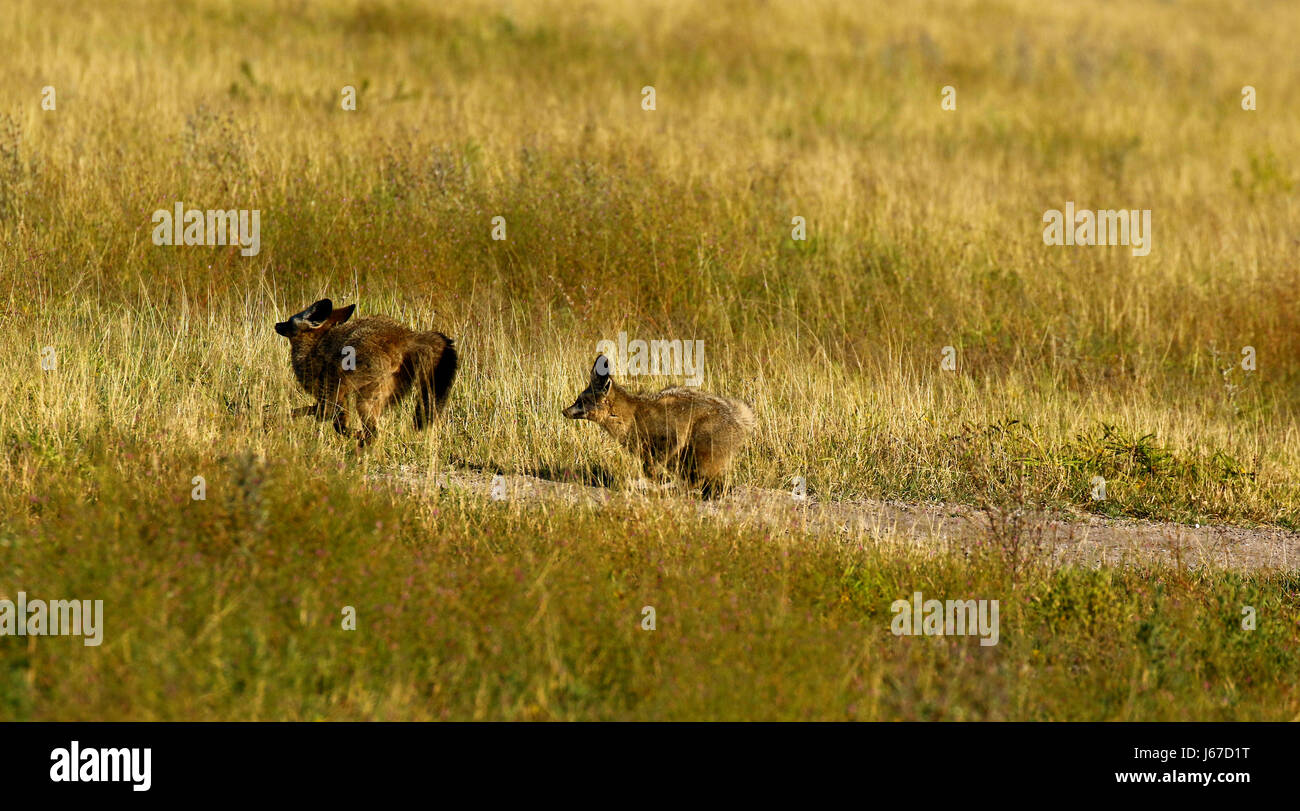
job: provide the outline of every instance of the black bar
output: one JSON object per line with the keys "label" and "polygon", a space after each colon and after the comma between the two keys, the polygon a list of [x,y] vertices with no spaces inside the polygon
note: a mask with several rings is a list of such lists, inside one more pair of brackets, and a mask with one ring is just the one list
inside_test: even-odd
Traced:
{"label": "black bar", "polygon": [[[918,802],[988,798],[1052,802],[1082,798],[1185,798],[1194,795],[1220,800],[1287,791],[1292,785],[1295,758],[1294,727],[1282,724],[1185,723],[1085,724],[1016,723],[788,724],[694,724],[114,723],[31,723],[0,726],[0,755],[7,799],[26,794],[49,798],[198,799],[284,798],[293,800],[417,796],[437,805],[518,799],[528,803],[717,800],[729,803],[748,797],[763,801],[786,793],[810,803],[826,793],[845,792],[868,804],[885,801],[884,788],[904,792]],[[76,740],[84,768],[90,749],[138,748],[150,750],[148,791],[135,791],[131,782],[52,782],[53,751],[70,749]],[[1154,775],[1154,784],[1120,783],[1125,774]],[[1214,775],[1209,786],[1187,779],[1191,773]]]}

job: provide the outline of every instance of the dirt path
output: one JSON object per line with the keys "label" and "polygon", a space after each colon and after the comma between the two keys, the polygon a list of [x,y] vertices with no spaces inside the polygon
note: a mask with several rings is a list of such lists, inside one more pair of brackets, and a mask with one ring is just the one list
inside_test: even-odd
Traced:
{"label": "dirt path", "polygon": [[1086,514],[1055,516],[988,513],[970,506],[946,504],[909,504],[870,500],[839,502],[796,501],[789,492],[749,487],[738,488],[720,501],[706,502],[678,491],[651,488],[643,491],[604,488],[521,475],[502,475],[497,485],[493,473],[464,470],[443,471],[435,478],[412,470],[400,469],[374,474],[417,492],[438,488],[467,492],[485,498],[497,497],[527,503],[558,501],[600,509],[617,509],[619,505],[651,499],[673,509],[691,510],[732,524],[807,531],[876,544],[918,547],[940,554],[992,543],[1007,548],[1017,542],[1026,555],[1045,556],[1052,564],[1073,563],[1092,566],[1154,563],[1236,570],[1293,570],[1300,566],[1300,533],[1277,528],[1248,528],[1228,526],[1195,526],[1142,520],[1109,519]]}

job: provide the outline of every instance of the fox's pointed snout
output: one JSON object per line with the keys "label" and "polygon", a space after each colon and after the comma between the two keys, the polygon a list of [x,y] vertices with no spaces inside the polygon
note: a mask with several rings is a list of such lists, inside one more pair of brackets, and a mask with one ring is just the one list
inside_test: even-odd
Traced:
{"label": "fox's pointed snout", "polygon": [[579,405],[575,404],[563,409],[562,413],[566,418],[573,419],[577,419],[583,416],[583,412]]}

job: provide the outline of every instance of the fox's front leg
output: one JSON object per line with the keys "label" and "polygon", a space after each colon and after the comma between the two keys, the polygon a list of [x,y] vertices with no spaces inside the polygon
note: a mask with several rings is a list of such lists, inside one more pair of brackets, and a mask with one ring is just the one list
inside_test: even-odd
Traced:
{"label": "fox's front leg", "polygon": [[352,438],[348,425],[347,409],[343,397],[336,397],[331,398],[325,397],[320,399],[313,406],[295,409],[294,413],[311,414],[319,421],[330,420],[333,428],[341,436]]}
{"label": "fox's front leg", "polygon": [[326,399],[322,399],[313,404],[296,408],[290,410],[290,417],[297,418],[309,416],[321,422],[333,420],[337,423],[338,414],[342,409],[342,403],[334,403]]}
{"label": "fox's front leg", "polygon": [[354,437],[348,426],[348,418],[346,406],[341,402],[333,402],[328,405],[332,412],[332,426],[339,435],[350,439]]}
{"label": "fox's front leg", "polygon": [[[310,405],[302,406],[290,409],[287,416],[295,419],[310,416],[319,421],[323,421],[332,414],[329,408],[328,401],[320,400]],[[273,413],[273,406],[267,405],[264,410],[268,420],[269,420]]]}
{"label": "fox's front leg", "polygon": [[632,483],[632,487],[638,491],[661,490],[672,486],[672,478],[666,466],[659,461],[652,458],[642,457],[642,466],[643,476]]}
{"label": "fox's front leg", "polygon": [[662,446],[649,446],[642,457],[643,469],[646,478],[661,489],[675,489],[678,484],[680,472],[680,466],[679,461],[671,445],[666,447]]}
{"label": "fox's front leg", "polygon": [[359,437],[359,448],[364,448],[377,437],[377,418],[383,408],[384,402],[381,394],[370,391],[363,391],[358,393],[356,403],[358,415],[362,425]]}
{"label": "fox's front leg", "polygon": [[[263,428],[269,430],[276,423],[284,419],[285,413],[272,404],[266,404],[263,408]],[[291,418],[297,418],[317,414],[319,409],[317,404],[290,409],[287,416]]]}
{"label": "fox's front leg", "polygon": [[644,460],[647,476],[652,476],[661,482],[675,482],[682,472],[682,458],[686,439],[681,434],[673,433],[656,441],[647,441],[643,443],[644,453]]}

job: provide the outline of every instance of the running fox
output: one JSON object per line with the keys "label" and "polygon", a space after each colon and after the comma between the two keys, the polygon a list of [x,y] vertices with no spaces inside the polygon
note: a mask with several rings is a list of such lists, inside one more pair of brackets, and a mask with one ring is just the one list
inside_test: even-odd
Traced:
{"label": "running fox", "polygon": [[739,400],[706,394],[689,388],[670,387],[651,394],[629,392],[613,382],[609,376],[609,360],[602,354],[597,357],[592,369],[588,386],[563,413],[564,417],[594,421],[639,458],[648,478],[660,478],[665,474],[682,475],[691,485],[702,484],[704,498],[714,498],[725,492],[727,472],[733,457],[756,425],[751,406]]}
{"label": "running fox", "polygon": [[[443,407],[456,372],[457,358],[452,339],[438,332],[415,332],[382,315],[364,318],[348,323],[356,305],[335,309],[329,299],[323,299],[274,326],[277,333],[289,339],[292,368],[301,386],[316,399],[316,404],[294,409],[293,416],[313,415],[319,420],[332,419],[334,429],[342,436],[358,438],[361,448],[377,436],[376,419],[382,411],[415,388],[418,395],[414,423],[421,430]],[[348,430],[346,397],[354,393],[362,430],[354,435]]]}

